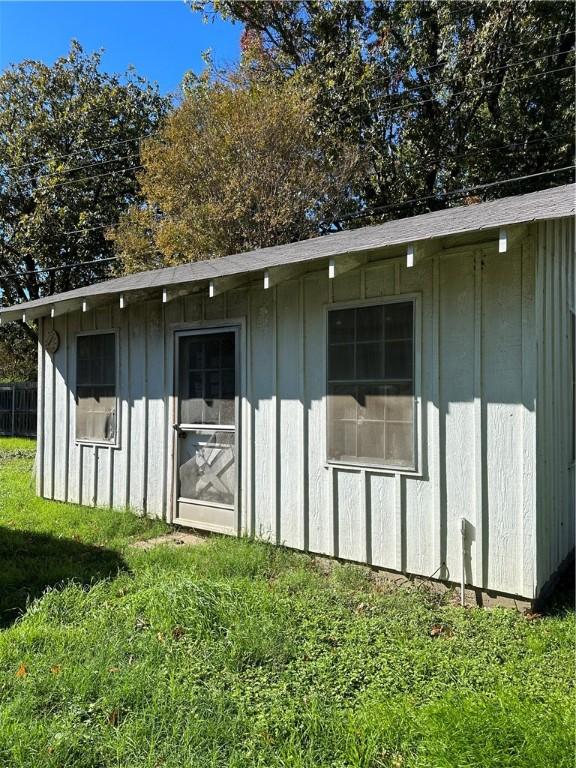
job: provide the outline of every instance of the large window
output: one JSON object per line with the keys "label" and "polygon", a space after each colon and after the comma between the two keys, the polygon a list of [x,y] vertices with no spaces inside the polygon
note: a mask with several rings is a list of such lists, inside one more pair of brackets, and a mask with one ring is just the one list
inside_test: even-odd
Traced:
{"label": "large window", "polygon": [[104,443],[115,443],[117,428],[116,357],[116,335],[112,332],[82,335],[77,336],[76,393],[76,439]]}
{"label": "large window", "polygon": [[330,310],[328,314],[328,459],[334,461],[415,469],[414,346],[414,301],[403,300],[359,307]]}

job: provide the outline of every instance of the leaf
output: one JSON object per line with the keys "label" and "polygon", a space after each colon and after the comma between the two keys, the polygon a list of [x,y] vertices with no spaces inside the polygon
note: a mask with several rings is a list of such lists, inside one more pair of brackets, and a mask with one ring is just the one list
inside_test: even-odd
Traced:
{"label": "leaf", "polygon": [[53,665],[50,669],[50,671],[52,675],[56,675],[60,674],[61,670],[61,666],[59,665]]}
{"label": "leaf", "polygon": [[20,664],[16,672],[16,677],[21,678],[27,676],[28,674],[27,668],[24,663],[20,663]]}

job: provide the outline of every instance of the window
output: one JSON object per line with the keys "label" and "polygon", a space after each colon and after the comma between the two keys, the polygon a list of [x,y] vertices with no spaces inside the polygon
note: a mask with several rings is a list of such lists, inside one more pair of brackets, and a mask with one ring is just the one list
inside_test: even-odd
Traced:
{"label": "window", "polygon": [[328,316],[328,459],[334,461],[372,464],[411,469],[415,468],[414,347],[414,301],[410,300],[360,307],[329,310]]}
{"label": "window", "polygon": [[185,336],[180,339],[179,355],[180,389],[180,422],[186,424],[217,425],[235,425],[235,333],[227,332]]}
{"label": "window", "polygon": [[116,412],[117,408],[116,387],[116,334],[112,332],[82,335],[77,336],[76,385],[76,439],[81,440],[108,443],[115,443],[117,424]]}

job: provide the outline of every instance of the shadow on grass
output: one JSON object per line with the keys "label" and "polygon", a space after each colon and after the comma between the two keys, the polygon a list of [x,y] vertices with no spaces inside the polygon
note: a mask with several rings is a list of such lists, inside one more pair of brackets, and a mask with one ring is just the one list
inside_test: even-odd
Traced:
{"label": "shadow on grass", "polygon": [[78,583],[86,584],[115,575],[120,571],[129,569],[121,556],[115,551],[69,539],[55,537],[50,535],[0,527],[0,629],[10,625],[24,612],[29,601],[41,595],[47,587],[53,587],[64,581],[72,579]]}

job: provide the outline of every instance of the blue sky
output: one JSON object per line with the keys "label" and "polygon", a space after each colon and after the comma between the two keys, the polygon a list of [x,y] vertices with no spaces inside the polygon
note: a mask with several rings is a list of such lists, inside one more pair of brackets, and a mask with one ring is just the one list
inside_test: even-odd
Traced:
{"label": "blue sky", "polygon": [[204,24],[200,14],[191,12],[182,0],[135,0],[83,1],[37,2],[24,0],[0,1],[0,70],[25,58],[39,59],[48,64],[67,52],[70,40],[75,37],[87,51],[105,48],[101,69],[113,72],[123,72],[131,63],[140,75],[157,82],[164,93],[174,91],[187,70],[201,71],[203,67],[201,52],[212,48],[214,59],[220,63],[236,61],[239,54],[240,26],[220,21]]}

